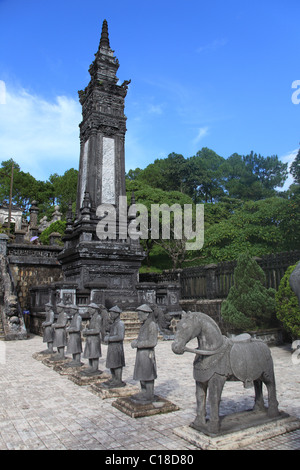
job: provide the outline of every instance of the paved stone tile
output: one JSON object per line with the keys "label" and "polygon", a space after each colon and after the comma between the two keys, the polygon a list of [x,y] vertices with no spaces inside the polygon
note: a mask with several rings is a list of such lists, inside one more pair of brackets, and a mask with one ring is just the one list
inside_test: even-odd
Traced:
{"label": "paved stone tile", "polygon": [[[124,414],[112,406],[113,399],[102,400],[84,386],[79,386],[31,357],[44,348],[41,337],[33,336],[25,341],[6,342],[6,363],[0,365],[0,450],[47,449],[54,450],[151,450],[187,451],[196,450],[195,446],[175,435],[172,429],[189,424],[195,418],[195,385],[192,367],[194,356],[187,353],[182,356],[175,356],[171,350],[171,342],[162,341],[157,345],[156,352],[158,375],[155,385],[155,393],[171,401],[180,407],[179,411],[166,414],[134,419]],[[289,347],[276,347],[271,349],[274,361],[280,409],[300,419],[300,364],[293,364]],[[244,389],[242,384],[237,382],[229,382],[225,385],[220,408],[221,414],[236,412],[252,406],[254,397],[252,389]],[[247,447],[251,450],[300,449],[300,430]],[[137,384],[132,379],[135,357],[135,351],[125,342],[126,366],[122,377],[127,383]],[[100,369],[105,370],[106,346],[103,345],[103,356],[100,361]]]}

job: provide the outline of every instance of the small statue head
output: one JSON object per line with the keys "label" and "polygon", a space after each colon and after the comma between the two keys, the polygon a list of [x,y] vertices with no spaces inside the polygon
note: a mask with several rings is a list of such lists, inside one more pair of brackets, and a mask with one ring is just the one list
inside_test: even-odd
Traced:
{"label": "small statue head", "polygon": [[96,303],[90,303],[88,306],[88,311],[90,315],[94,315],[97,311],[99,314],[100,308]]}
{"label": "small statue head", "polygon": [[122,312],[122,311],[117,305],[109,309],[109,314],[111,321],[115,321],[119,317]]}
{"label": "small statue head", "polygon": [[148,319],[149,315],[153,315],[153,311],[149,305],[145,304],[143,304],[136,309],[138,313],[139,319],[143,324],[147,319]]}

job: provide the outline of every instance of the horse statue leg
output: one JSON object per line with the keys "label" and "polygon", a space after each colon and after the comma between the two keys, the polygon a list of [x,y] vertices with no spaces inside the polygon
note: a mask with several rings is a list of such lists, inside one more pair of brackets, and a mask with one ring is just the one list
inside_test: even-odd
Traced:
{"label": "horse statue leg", "polygon": [[272,418],[278,416],[279,414],[277,397],[276,396],[276,391],[275,378],[274,373],[273,366],[272,364],[269,371],[263,373],[262,380],[266,386],[267,387],[268,395],[268,416]]}
{"label": "horse statue leg", "polygon": [[214,433],[218,433],[220,429],[219,407],[221,399],[221,395],[223,390],[224,385],[226,381],[226,376],[220,375],[216,373],[211,377],[208,383],[209,394],[210,412],[210,419],[208,423],[208,428],[209,432]]}
{"label": "horse statue leg", "polygon": [[262,381],[259,379],[253,381],[255,392],[255,402],[254,406],[253,411],[262,411],[265,409],[264,404],[263,394],[262,387]]}
{"label": "horse statue leg", "polygon": [[204,383],[196,381],[196,395],[197,413],[196,417],[193,423],[193,427],[194,427],[199,430],[206,428],[206,404],[207,390],[208,382],[204,382]]}

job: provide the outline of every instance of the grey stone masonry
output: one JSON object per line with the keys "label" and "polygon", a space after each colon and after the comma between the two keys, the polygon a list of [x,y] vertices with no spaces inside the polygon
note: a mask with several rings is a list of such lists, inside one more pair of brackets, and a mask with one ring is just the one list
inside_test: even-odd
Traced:
{"label": "grey stone masonry", "polygon": [[[132,240],[127,234],[128,221],[125,182],[125,149],[126,118],[124,108],[129,81],[125,81],[119,86],[116,73],[120,65],[110,46],[107,23],[104,19],[99,47],[89,71],[91,78],[87,87],[79,92],[79,97],[82,108],[82,121],[80,125],[80,157],[76,212],[74,223],[70,213],[68,213],[68,223],[64,241],[64,249],[59,256],[64,276],[64,281],[76,284],[80,290],[90,290],[92,286],[105,294],[105,300],[109,299],[113,304],[120,303],[121,308],[137,306],[137,292],[135,287],[139,280],[138,275],[139,268],[144,257],[144,253],[138,240]],[[97,226],[104,217],[106,212],[99,214],[96,209],[108,203],[116,213],[116,236],[100,239],[97,235]],[[125,216],[121,217],[119,209],[119,196],[124,196]]]}
{"label": "grey stone masonry", "polygon": [[126,127],[126,117],[124,113],[125,99],[129,82],[125,81],[121,86],[117,84],[118,80],[116,73],[119,67],[119,63],[109,45],[107,23],[104,19],[99,48],[89,69],[91,80],[87,87],[79,92],[80,102],[82,106],[82,113],[83,119],[80,125],[80,141],[81,147],[76,216],[80,218],[80,212],[83,208],[85,193],[89,193],[92,213],[101,204],[106,203],[118,205],[118,197],[126,195],[125,186],[125,162],[124,147]]}

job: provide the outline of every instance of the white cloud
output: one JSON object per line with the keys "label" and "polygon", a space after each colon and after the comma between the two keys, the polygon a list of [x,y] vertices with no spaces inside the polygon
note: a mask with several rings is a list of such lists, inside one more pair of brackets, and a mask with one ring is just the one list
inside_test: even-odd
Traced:
{"label": "white cloud", "polygon": [[7,85],[5,104],[0,105],[0,135],[1,161],[13,158],[20,166],[22,171],[29,172],[37,179],[46,180],[51,174],[56,172],[60,174],[72,167],[78,168],[79,152],[79,134],[78,125],[81,120],[81,108],[79,103],[73,99],[65,96],[58,96],[52,102],[40,97],[29,93],[23,89],[12,90]]}
{"label": "white cloud", "polygon": [[203,127],[199,128],[197,135],[193,141],[194,144],[196,144],[203,138],[208,134],[209,129],[206,125],[206,127]]}
{"label": "white cloud", "polygon": [[[290,170],[290,167],[292,163],[296,157],[297,154],[299,149],[296,149],[279,158],[283,163],[288,163],[288,171]],[[283,187],[282,188],[278,188],[279,191],[286,191],[293,182],[294,180],[291,174],[289,173],[288,173],[288,177]]]}
{"label": "white cloud", "polygon": [[151,114],[155,114],[159,115],[163,114],[163,105],[161,104],[157,105],[149,105],[148,112]]}

